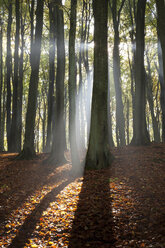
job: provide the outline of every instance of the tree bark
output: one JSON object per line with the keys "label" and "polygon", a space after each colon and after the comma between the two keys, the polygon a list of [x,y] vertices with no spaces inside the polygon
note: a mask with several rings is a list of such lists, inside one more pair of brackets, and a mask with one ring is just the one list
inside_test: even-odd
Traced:
{"label": "tree bark", "polygon": [[120,42],[119,31],[120,17],[121,11],[123,7],[125,0],[122,1],[119,9],[117,12],[117,0],[113,0],[112,3],[112,7],[110,3],[113,18],[114,38],[113,58],[113,72],[115,88],[116,98],[116,127],[118,131],[119,139],[119,144],[122,146],[126,144],[125,137],[125,127],[124,108],[122,98],[121,79],[120,63],[119,46]]}
{"label": "tree bark", "polygon": [[0,151],[3,151],[4,147],[4,142],[3,137],[4,139],[3,130],[3,119],[2,102],[3,96],[2,94],[4,85],[3,87],[3,47],[2,43],[3,39],[3,27],[2,20],[0,17]]}
{"label": "tree bark", "polygon": [[36,17],[36,25],[35,40],[32,48],[31,61],[31,72],[29,88],[28,103],[26,116],[25,135],[23,150],[20,155],[20,159],[21,158],[29,159],[34,157],[35,155],[34,140],[34,135],[35,119],[36,115],[37,97],[38,86],[39,70],[40,59],[41,47],[42,30],[43,24],[43,9],[44,1],[42,0],[38,0],[37,2]]}
{"label": "tree bark", "polygon": [[[157,20],[158,38],[158,42],[160,41],[160,45],[158,44],[158,49],[159,65],[160,69],[159,78],[161,89],[161,100],[162,118],[162,141],[165,142],[165,34],[164,30],[165,26],[165,14],[164,16],[165,10],[165,4],[164,0],[156,0],[157,12]],[[161,47],[159,46],[161,45]]]}
{"label": "tree bark", "polygon": [[48,101],[48,109],[47,126],[47,130],[46,149],[45,147],[46,152],[50,152],[51,150],[51,144],[53,132],[53,127],[52,129],[53,122],[52,117],[53,119],[53,98],[54,92],[55,74],[55,42],[57,34],[57,30],[56,32],[57,26],[57,18],[55,14],[55,7],[52,6],[56,5],[52,2],[50,2],[49,5],[49,21],[50,25],[49,44],[49,82]]}
{"label": "tree bark", "polygon": [[7,132],[7,138],[8,150],[10,150],[11,144],[10,140],[11,122],[11,82],[12,64],[11,46],[11,34],[12,16],[12,3],[10,3],[8,9],[8,18],[7,35],[7,56],[6,61],[7,73],[6,77],[7,93],[7,103],[6,107],[7,113],[7,126],[6,124]]}
{"label": "tree bark", "polygon": [[75,47],[76,27],[76,18],[77,0],[71,0],[71,5],[70,22],[69,41],[69,133],[70,147],[72,164],[72,168],[74,173],[76,173],[79,168],[80,164],[80,160],[77,147],[76,130],[76,122],[75,118],[76,106],[76,66]]}
{"label": "tree bark", "polygon": [[[18,105],[17,114],[17,118],[18,132],[17,136],[18,136],[17,140],[18,144],[18,151],[21,151],[22,145],[22,107],[23,89],[23,73],[24,75],[23,69],[24,51],[24,32],[25,32],[24,28],[26,20],[26,17],[24,21],[21,15],[21,45],[20,50],[21,50],[19,62],[19,79],[18,90],[17,107]],[[22,12],[22,9],[21,10]]]}
{"label": "tree bark", "polygon": [[131,143],[135,145],[144,145],[149,143],[150,142],[146,124],[146,110],[145,112],[146,106],[146,94],[145,96],[146,90],[145,74],[144,65],[144,44],[145,46],[144,37],[145,15],[146,0],[138,0],[137,9],[136,31],[136,41],[135,62],[135,112],[134,127],[135,127],[133,139],[132,139]]}
{"label": "tree bark", "polygon": [[146,79],[147,85],[146,89],[147,93],[147,97],[149,105],[151,115],[152,119],[153,132],[154,136],[154,142],[155,142],[159,143],[160,141],[160,134],[158,126],[158,122],[155,115],[154,110],[153,94],[152,87],[152,77],[151,73],[150,62],[148,56],[147,57],[148,71],[148,75],[146,72]]}
{"label": "tree bark", "polygon": [[56,8],[57,20],[57,63],[56,84],[56,106],[55,104],[56,110],[55,123],[53,141],[50,157],[53,163],[57,164],[61,163],[65,161],[64,153],[66,146],[66,139],[64,121],[64,89],[65,69],[65,56],[64,35],[64,25],[63,10],[60,9],[60,5],[62,4],[61,0],[56,0],[56,4],[57,4]]}
{"label": "tree bark", "polygon": [[20,32],[20,7],[19,0],[15,0],[15,7],[16,21],[16,25],[15,44],[14,63],[14,74],[13,89],[13,93],[12,112],[12,118],[10,138],[11,145],[10,150],[12,152],[20,152],[19,148],[18,139],[18,130],[19,132],[18,120],[19,116],[18,115],[18,94],[19,76],[19,57],[18,53],[19,49],[19,45],[20,39],[19,40]]}
{"label": "tree bark", "polygon": [[93,90],[92,103],[91,124],[90,131],[89,144],[85,164],[85,169],[101,169],[110,166],[113,157],[110,152],[110,148],[108,140],[108,112],[107,108],[108,94],[108,62],[107,39],[107,28],[108,6],[108,1],[95,0],[93,1],[94,21],[94,45],[95,43],[94,50],[94,77]]}

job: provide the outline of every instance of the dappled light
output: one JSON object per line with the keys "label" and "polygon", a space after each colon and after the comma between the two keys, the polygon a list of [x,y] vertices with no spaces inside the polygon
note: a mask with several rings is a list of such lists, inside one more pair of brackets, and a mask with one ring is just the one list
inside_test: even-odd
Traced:
{"label": "dappled light", "polygon": [[165,200],[164,196],[165,180],[165,32],[165,1],[129,0],[36,0],[12,1],[2,0],[0,4],[0,194],[0,247],[5,248],[143,248],[165,248]]}
{"label": "dappled light", "polygon": [[[121,149],[114,148],[113,153],[116,159],[110,169],[98,171],[86,171],[83,177],[72,177],[70,164],[65,164],[55,168],[52,166],[45,167],[42,163],[43,155],[32,161],[12,161],[13,155],[8,156],[0,156],[0,170],[1,174],[0,193],[0,221],[1,225],[0,234],[0,247],[25,247],[29,248],[36,247],[76,248],[80,247],[109,247],[116,248],[123,247],[127,248],[132,247],[152,247],[156,248],[165,241],[164,238],[164,195],[160,188],[164,187],[164,164],[165,158],[164,149],[164,145],[151,145],[153,146],[138,148],[133,147],[119,148]],[[19,170],[20,179],[16,178]]]}

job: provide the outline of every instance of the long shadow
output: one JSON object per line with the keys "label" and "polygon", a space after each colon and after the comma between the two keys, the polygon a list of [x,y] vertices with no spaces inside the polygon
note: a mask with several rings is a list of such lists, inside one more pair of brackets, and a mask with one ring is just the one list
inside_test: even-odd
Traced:
{"label": "long shadow", "polygon": [[69,184],[75,179],[73,178],[71,178],[61,184],[46,195],[38,205],[27,218],[24,223],[19,230],[18,234],[16,236],[12,241],[12,242],[9,247],[10,248],[20,248],[24,247],[28,240],[31,236],[35,228],[38,221],[42,215],[42,214],[49,206],[51,202],[55,201],[57,195]]}
{"label": "long shadow", "polygon": [[112,247],[115,241],[113,236],[112,225],[113,222],[112,217],[111,205],[110,188],[110,182],[109,180],[110,176],[110,172],[106,170],[100,171],[89,171],[85,172],[82,189],[79,196],[79,200],[72,227],[71,234],[69,242],[69,248],[82,248],[86,247],[95,248],[107,247],[108,248]]}
{"label": "long shadow", "polygon": [[[11,163],[7,164],[3,171],[3,174],[1,174],[0,178],[2,178],[2,183],[5,176],[8,183],[9,190],[8,190],[0,196],[1,205],[0,214],[0,224],[2,225],[10,216],[11,212],[17,209],[33,194],[38,190],[42,189],[43,186],[52,183],[56,183],[60,180],[61,176],[66,177],[68,173],[68,169],[64,170],[60,173],[58,173],[50,178],[49,176],[52,174],[57,167],[55,166],[47,166],[42,164],[40,160],[36,159],[36,160],[29,161],[29,165],[27,162],[24,165],[23,161],[11,161]],[[35,167],[31,166],[31,164],[35,164]],[[5,158],[4,161],[8,161]],[[15,173],[16,170],[19,173]]]}

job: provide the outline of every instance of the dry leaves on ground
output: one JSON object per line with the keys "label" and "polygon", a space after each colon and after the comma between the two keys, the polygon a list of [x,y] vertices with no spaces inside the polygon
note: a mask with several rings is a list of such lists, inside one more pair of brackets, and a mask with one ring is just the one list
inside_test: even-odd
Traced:
{"label": "dry leaves on ground", "polygon": [[165,248],[165,201],[164,197],[165,179],[165,146],[161,144],[157,145],[153,145],[144,147],[134,147],[114,148],[112,151],[115,156],[114,162],[111,168],[107,170],[93,171],[89,171],[85,172],[84,176],[75,178],[71,174],[71,164],[66,164],[62,165],[57,168],[54,166],[47,166],[42,163],[46,156],[45,154],[38,155],[37,159],[30,161],[18,161],[12,160],[15,154],[0,154],[0,247],[13,247],[17,248],[22,247],[47,247],[80,248],[89,247],[93,248],[108,247],[117,248],[142,247]]}

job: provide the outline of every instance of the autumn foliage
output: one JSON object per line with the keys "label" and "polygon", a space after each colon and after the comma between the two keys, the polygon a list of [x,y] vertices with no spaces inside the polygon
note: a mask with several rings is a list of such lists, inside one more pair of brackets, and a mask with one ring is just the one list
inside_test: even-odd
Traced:
{"label": "autumn foliage", "polygon": [[71,174],[71,163],[65,164],[58,167],[48,166],[42,163],[47,155],[38,155],[36,159],[29,161],[21,161],[13,160],[16,154],[1,154],[0,159],[0,247],[53,247],[69,247],[73,248],[86,247],[96,248],[105,247],[119,248],[140,247],[153,248],[165,247],[165,204],[164,197],[165,175],[165,145],[152,145],[144,147],[134,147],[114,148],[111,152],[115,155],[115,159],[110,169],[96,171],[89,171],[85,172],[84,176],[75,178]]}

